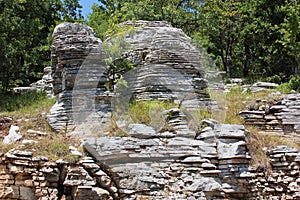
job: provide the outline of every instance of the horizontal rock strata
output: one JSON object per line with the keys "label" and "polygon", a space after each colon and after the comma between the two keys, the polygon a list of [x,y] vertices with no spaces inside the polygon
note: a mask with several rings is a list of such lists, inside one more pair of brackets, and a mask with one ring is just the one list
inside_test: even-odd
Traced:
{"label": "horizontal rock strata", "polygon": [[[51,51],[53,86],[54,93],[57,97],[57,102],[50,111],[47,117],[50,125],[55,131],[72,131],[72,125],[79,125],[88,121],[88,117],[98,120],[98,124],[105,123],[110,115],[110,104],[109,102],[112,95],[106,92],[105,84],[108,79],[103,74],[104,70],[106,67],[105,58],[105,54],[103,49],[101,40],[95,37],[92,29],[88,26],[76,23],[62,23],[55,28],[53,35],[53,40],[51,48]],[[92,117],[89,114],[94,113]],[[86,135],[88,131],[86,128]]]}
{"label": "horizontal rock strata", "polygon": [[[32,152],[13,149],[6,153],[0,154],[0,199],[38,200],[51,199],[75,199],[79,200],[96,199],[221,199],[299,199],[300,171],[300,151],[286,146],[282,146],[266,151],[270,162],[270,169],[249,167],[249,157],[247,153],[244,127],[239,125],[216,124],[206,120],[207,127],[193,137],[186,137],[180,136],[166,137],[162,135],[153,136],[153,130],[143,131],[143,138],[136,134],[128,137],[103,137],[86,139],[84,145],[87,154],[93,157],[81,157],[79,161],[70,163],[62,160],[50,161],[44,156],[34,156]],[[147,131],[150,137],[145,137]]]}
{"label": "horizontal rock strata", "polygon": [[241,111],[240,114],[244,119],[246,124],[254,125],[259,127],[263,130],[271,132],[281,133],[288,134],[297,133],[295,134],[300,134],[300,123],[299,119],[300,115],[300,94],[292,94],[288,95],[285,95],[282,99],[270,101],[263,100],[259,100],[247,110]]}
{"label": "horizontal rock strata", "polygon": [[247,153],[245,138],[246,133],[243,126],[233,125],[216,124],[211,127],[207,127],[198,135],[187,136],[166,137],[158,135],[153,138],[153,133],[149,130],[149,137],[146,139],[144,131],[143,138],[131,137],[106,137],[85,139],[85,149],[98,160],[110,167],[111,171],[117,174],[117,181],[119,186],[120,196],[127,199],[142,198],[169,199],[167,198],[185,199],[189,198],[204,199],[225,199],[230,197],[238,199],[250,195],[248,188],[248,181],[249,177],[248,170],[250,156]]}
{"label": "horizontal rock strata", "polygon": [[250,182],[252,187],[251,191],[258,196],[264,199],[300,199],[300,154],[299,150],[295,149],[285,146],[280,146],[266,152],[270,159],[271,169],[270,171],[258,170],[260,171],[253,170],[254,174],[253,178]]}
{"label": "horizontal rock strata", "polygon": [[76,165],[70,166],[67,162],[60,160],[54,162],[50,162],[47,157],[41,156],[37,157],[33,157],[32,152],[14,150],[0,156],[0,199],[36,200],[53,199],[76,199],[81,200],[104,199],[106,200],[118,198],[118,191],[114,182],[93,160],[92,158],[86,157],[82,158]]}
{"label": "horizontal rock strata", "polygon": [[[129,45],[129,48],[121,49],[123,52],[123,59],[128,59],[136,68],[126,73],[123,77],[128,83],[128,90],[125,92],[130,94],[130,98],[134,98],[138,100],[147,100],[151,99],[166,100],[177,100],[182,101],[182,105],[188,109],[203,108],[217,109],[216,103],[210,99],[206,90],[208,86],[208,82],[205,78],[205,73],[202,64],[202,56],[200,52],[192,43],[191,39],[180,29],[172,27],[169,23],[157,21],[128,21],[121,24],[121,26],[134,28],[134,30],[129,32],[123,40]],[[114,36],[106,42],[113,44]]]}

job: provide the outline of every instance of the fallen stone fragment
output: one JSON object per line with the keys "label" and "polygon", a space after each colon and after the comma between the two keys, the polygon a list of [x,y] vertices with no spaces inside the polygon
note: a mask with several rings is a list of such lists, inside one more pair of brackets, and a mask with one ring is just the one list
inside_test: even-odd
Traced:
{"label": "fallen stone fragment", "polygon": [[9,132],[10,133],[6,136],[5,137],[3,141],[4,144],[12,144],[16,142],[22,138],[22,136],[23,135],[19,134],[19,127],[14,125],[11,125]]}

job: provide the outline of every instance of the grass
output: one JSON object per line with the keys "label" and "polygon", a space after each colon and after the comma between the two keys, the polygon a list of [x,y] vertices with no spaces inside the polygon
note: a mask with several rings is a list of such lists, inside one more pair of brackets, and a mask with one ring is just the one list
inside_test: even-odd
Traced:
{"label": "grass", "polygon": [[76,156],[70,154],[69,148],[70,144],[74,145],[78,147],[80,142],[75,139],[68,138],[63,135],[55,133],[51,133],[46,136],[42,136],[37,139],[38,143],[33,142],[31,143],[26,144],[20,149],[33,152],[33,156],[47,156],[49,160],[53,160],[62,159],[69,161],[74,162]]}
{"label": "grass", "polygon": [[165,117],[163,113],[166,110],[173,108],[178,108],[178,105],[172,102],[164,101],[159,101],[155,100],[153,101],[147,100],[149,101],[138,101],[134,102],[129,105],[129,114],[134,123],[142,123],[153,127],[157,129],[161,128],[165,123]]}
{"label": "grass", "polygon": [[[20,128],[20,132],[24,139],[28,139],[33,140],[39,143],[32,143],[24,145],[20,145],[20,142],[14,143],[16,144],[6,145],[0,142],[0,153],[4,153],[8,151],[13,148],[17,148],[23,150],[32,151],[34,156],[47,156],[51,160],[56,160],[62,158],[72,163],[76,161],[78,157],[70,154],[69,147],[71,143],[74,147],[79,146],[79,141],[65,137],[63,134],[54,133],[51,129],[46,120],[46,115],[55,102],[55,98],[48,98],[44,92],[32,92],[21,95],[19,94],[0,94],[0,117],[9,117],[13,119],[12,124],[17,124]],[[26,133],[30,129],[41,131],[48,134],[45,136],[33,136]]]}
{"label": "grass", "polygon": [[[62,158],[74,163],[78,158],[69,154],[69,144],[79,147],[79,141],[72,139],[66,137],[62,134],[53,133],[46,121],[44,113],[47,113],[54,103],[56,99],[48,99],[44,93],[39,92],[37,93],[31,93],[23,95],[8,95],[0,94],[0,117],[7,116],[13,118],[13,123],[20,127],[23,138],[37,140],[38,143],[28,144],[21,148],[33,151],[34,155],[47,155],[51,161]],[[195,124],[206,118],[213,118],[222,123],[231,124],[243,124],[243,119],[237,114],[242,110],[246,109],[247,106],[259,99],[265,99],[272,102],[272,99],[266,99],[270,92],[266,92],[250,93],[251,92],[242,93],[243,89],[240,87],[230,88],[230,92],[225,95],[224,93],[212,92],[210,94],[212,99],[216,100],[221,109],[213,112],[201,109],[190,114],[194,117]],[[247,137],[249,153],[252,156],[251,165],[267,169],[270,167],[268,158],[264,150],[265,148],[270,149],[280,145],[285,145],[299,149],[299,144],[295,143],[291,138],[286,138],[278,136],[263,134],[256,128],[252,126],[245,126],[249,133]],[[166,127],[163,111],[173,108],[177,108],[179,106],[173,102],[159,101],[141,101],[139,102],[134,102],[129,105],[129,114],[133,123],[142,123],[153,127],[159,130]],[[108,128],[111,136],[128,136],[126,132],[118,127],[116,121],[113,116],[111,126]],[[28,129],[32,129],[47,132],[48,136],[41,136],[34,138],[26,134]],[[5,145],[0,142],[0,153],[6,152],[17,145]],[[196,128],[201,127],[197,123]]]}
{"label": "grass", "polygon": [[29,129],[33,129],[41,131],[51,132],[51,129],[46,121],[46,113],[48,112],[55,102],[55,98],[48,98],[45,92],[32,92],[21,95],[17,94],[0,94],[0,102],[2,102],[0,109],[0,117],[11,117],[14,123],[20,127],[21,134],[25,132]]}
{"label": "grass", "polygon": [[[249,125],[245,125],[246,130],[250,133],[247,136],[247,146],[250,154],[252,158],[250,164],[253,166],[259,167],[265,169],[270,169],[269,159],[264,149],[271,149],[277,146],[286,145],[300,150],[300,146],[290,138],[280,136],[276,135],[270,135],[262,132],[257,128],[253,126]],[[226,115],[224,123],[231,124],[244,124],[243,119],[237,114],[242,110],[246,109],[247,106],[254,102],[258,99],[263,99],[269,102],[275,100],[268,96],[272,91],[266,91],[255,93],[242,93],[242,87],[236,87],[230,89],[231,92],[227,93],[226,98]],[[280,96],[275,98],[281,98]]]}
{"label": "grass", "polygon": [[24,114],[24,113],[28,114],[29,113],[35,109],[39,109],[42,107],[47,106],[48,103],[53,103],[53,99],[48,98],[45,92],[39,91],[41,92],[31,92],[24,94],[0,94],[0,112],[12,112],[17,111],[20,115],[20,113]]}
{"label": "grass", "polygon": [[269,158],[266,153],[266,150],[269,150],[274,148],[278,146],[285,145],[293,148],[300,149],[300,146],[290,138],[284,137],[277,135],[262,134],[259,130],[255,127],[248,126],[246,127],[249,132],[247,136],[248,147],[251,157],[251,161],[250,163],[251,165],[264,170],[267,171],[270,169]]}

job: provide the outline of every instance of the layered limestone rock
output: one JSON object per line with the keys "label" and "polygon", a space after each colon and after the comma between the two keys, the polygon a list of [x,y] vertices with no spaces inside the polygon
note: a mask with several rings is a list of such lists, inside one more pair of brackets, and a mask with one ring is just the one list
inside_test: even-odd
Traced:
{"label": "layered limestone rock", "polygon": [[[127,59],[134,64],[136,68],[127,73],[122,77],[128,82],[128,89],[126,93],[130,94],[127,101],[133,98],[140,100],[156,99],[161,100],[180,100],[182,106],[188,109],[203,108],[208,108],[213,109],[217,107],[215,102],[211,101],[207,92],[208,83],[205,78],[205,73],[202,64],[203,60],[200,51],[193,46],[190,38],[180,29],[172,27],[169,23],[158,21],[128,21],[120,25],[131,30],[124,38],[124,41],[129,44],[129,48],[120,49],[123,51],[123,59]],[[114,36],[106,42],[113,45],[114,41]],[[134,27],[133,31],[130,29]]]}
{"label": "layered limestone rock", "polygon": [[17,87],[13,88],[14,93],[20,94],[24,94],[24,93],[40,91],[45,91],[48,97],[52,98],[53,96],[53,88],[51,72],[51,67],[45,67],[44,69],[42,78],[36,82],[33,83],[29,86],[31,87]]}
{"label": "layered limestone rock", "polygon": [[31,87],[36,88],[38,90],[40,90],[45,91],[48,97],[53,97],[53,92],[52,75],[52,71],[50,65],[49,67],[45,67],[43,72],[43,76],[42,76],[41,80],[40,80],[36,82],[31,84]]}
{"label": "layered limestone rock", "polygon": [[266,199],[300,199],[300,151],[296,149],[291,148],[287,146],[279,146],[266,152],[270,159],[271,170],[263,170],[253,171],[253,178],[250,182],[252,192],[261,198]]}
{"label": "layered limestone rock", "polygon": [[[128,137],[102,137],[86,139],[84,146],[87,154],[93,157],[80,157],[77,162],[69,162],[61,160],[51,161],[46,156],[34,156],[35,152],[20,150],[16,147],[5,153],[0,153],[0,199],[40,200],[47,199],[76,199],[80,200],[93,199],[176,199],[180,200],[191,199],[299,199],[300,171],[300,151],[286,146],[281,146],[265,151],[269,157],[270,169],[249,167],[249,157],[246,147],[246,133],[243,126],[235,125],[217,124],[210,120],[204,120],[202,124],[207,126],[199,133],[191,132],[184,135],[176,135],[176,131],[181,133],[184,129],[177,129],[173,135],[159,134],[153,135],[153,129],[141,124],[132,125],[133,134]],[[70,148],[71,153],[74,148]]]}
{"label": "layered limestone rock", "polygon": [[259,127],[265,131],[274,132],[282,134],[294,134],[292,133],[300,134],[300,123],[299,119],[300,113],[300,94],[290,94],[279,98],[274,98],[270,101],[264,100],[257,100],[253,105],[249,106],[248,110],[241,111],[240,114],[244,119],[246,124],[254,125]]}
{"label": "layered limestone rock", "polygon": [[[53,86],[54,93],[57,97],[57,101],[48,115],[48,121],[51,127],[56,131],[66,130],[70,131],[75,124],[79,126],[87,121],[97,119],[100,125],[101,122],[106,123],[106,119],[110,116],[110,104],[106,101],[110,101],[111,95],[107,93],[104,85],[107,81],[107,77],[103,76],[103,72],[106,67],[105,58],[105,54],[103,49],[101,40],[95,37],[92,29],[88,26],[76,23],[62,23],[56,27],[53,33],[53,43],[52,41],[51,51]],[[89,116],[90,120],[86,120]],[[84,129],[88,132],[87,128]]]}
{"label": "layered limestone rock", "polygon": [[36,200],[51,199],[76,199],[80,200],[103,199],[107,200],[118,199],[118,191],[114,181],[93,160],[92,158],[84,157],[75,165],[70,166],[69,163],[61,160],[54,162],[49,161],[47,157],[43,156],[34,157],[32,152],[15,150],[13,150],[0,156],[0,199]]}
{"label": "layered limestone rock", "polygon": [[[53,41],[51,49],[53,86],[54,93],[57,97],[57,101],[48,115],[48,122],[55,131],[64,131],[81,135],[89,133],[95,133],[100,130],[105,130],[111,115],[111,102],[113,102],[113,109],[117,110],[121,107],[128,106],[131,99],[144,100],[155,99],[177,101],[183,109],[212,109],[217,108],[216,103],[210,99],[207,91],[208,83],[204,76],[201,53],[192,45],[191,39],[184,34],[182,30],[173,27],[165,22],[158,22],[138,21],[134,23],[130,21],[120,25],[127,27],[134,27],[121,43],[124,42],[129,45],[129,49],[120,49],[124,57],[115,59],[127,59],[136,67],[124,74],[123,78],[126,82],[126,89],[121,90],[118,86],[114,87],[116,95],[113,101],[108,86],[112,79],[106,75],[107,67],[105,61],[107,57],[100,40],[94,36],[92,29],[87,26],[76,23],[63,23],[56,27],[53,34]],[[115,39],[110,39],[107,44],[111,44]]]}
{"label": "layered limestone rock", "polygon": [[[247,152],[245,139],[246,133],[243,126],[235,125],[216,124],[209,122],[210,126],[206,127],[201,133],[197,134],[191,131],[185,135],[176,135],[166,137],[165,134],[153,136],[152,131],[148,131],[149,127],[144,127],[145,129],[142,136],[134,134],[130,137],[106,137],[85,139],[84,147],[94,158],[110,168],[111,171],[116,174],[120,195],[122,198],[131,199],[153,198],[158,199],[172,199],[170,198],[183,199],[191,198],[198,199],[237,199],[251,196],[248,189],[248,179],[253,176],[248,171],[250,157]],[[150,136],[146,136],[147,131]],[[176,130],[179,132],[183,130]]]}

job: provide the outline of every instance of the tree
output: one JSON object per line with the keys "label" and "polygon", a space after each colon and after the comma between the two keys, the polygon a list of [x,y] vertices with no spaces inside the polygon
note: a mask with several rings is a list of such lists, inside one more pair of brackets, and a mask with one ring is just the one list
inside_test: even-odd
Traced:
{"label": "tree", "polygon": [[201,29],[194,35],[197,41],[205,46],[220,68],[226,71],[229,77],[246,77],[250,79],[261,79],[278,74],[287,77],[296,72],[299,60],[297,62],[297,55],[299,55],[299,4],[297,0],[293,1],[250,0],[249,1],[235,0],[226,1],[218,0],[206,0],[200,8],[200,12],[202,15],[202,20]]}
{"label": "tree", "polygon": [[31,82],[35,81],[41,74],[42,71],[45,66],[49,65],[50,59],[50,36],[56,24],[63,19],[66,14],[62,15],[62,13],[69,13],[68,15],[70,20],[77,15],[72,12],[71,11],[78,7],[78,0],[68,1],[64,1],[65,5],[59,0],[47,0],[43,1],[37,0],[11,0],[9,1],[0,1],[0,45],[1,49],[0,56],[0,86],[2,90],[6,92],[12,87],[18,85],[27,85]]}
{"label": "tree", "polygon": [[293,0],[289,1],[281,0],[276,1],[270,0],[204,0],[200,1],[194,0],[172,0],[168,1],[162,0],[124,0],[120,1],[112,0],[100,0],[100,5],[94,7],[94,12],[90,16],[90,24],[103,39],[107,30],[113,30],[118,24],[127,20],[161,20],[170,22],[174,26],[182,29],[189,35],[205,48],[212,57],[219,68],[226,71],[229,77],[245,77],[252,80],[263,80],[269,77],[280,75],[281,79],[283,80],[298,72],[300,55],[299,32],[299,0]]}
{"label": "tree", "polygon": [[[171,0],[167,1],[163,0],[137,0],[133,1],[129,0],[118,1],[114,0],[99,0],[101,5],[93,5],[93,13],[89,17],[90,21],[89,24],[94,28],[97,34],[103,38],[104,32],[108,29],[112,29],[118,24],[125,21],[130,20],[145,20],[154,21],[152,20],[165,21],[169,22],[175,27],[182,28],[187,34],[191,35],[199,26],[199,16],[198,7],[201,6],[201,1],[187,0]],[[106,29],[102,27],[108,27]],[[101,31],[97,33],[97,30]]]}

